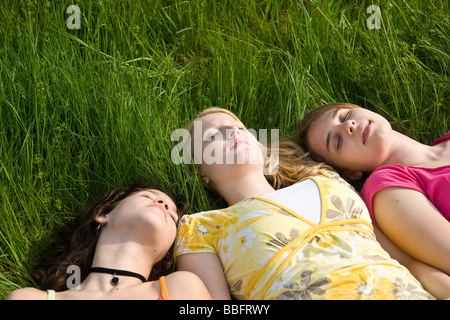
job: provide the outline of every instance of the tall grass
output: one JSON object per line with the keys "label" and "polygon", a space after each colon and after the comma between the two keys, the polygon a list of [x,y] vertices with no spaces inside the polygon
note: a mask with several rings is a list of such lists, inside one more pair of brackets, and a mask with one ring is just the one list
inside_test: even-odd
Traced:
{"label": "tall grass", "polygon": [[[339,101],[353,102],[376,111],[409,132],[416,139],[429,144],[449,129],[450,18],[448,1],[338,1],[236,1],[157,1],[36,1],[3,0],[0,10],[0,299],[16,288],[33,285],[30,274],[37,256],[52,245],[57,230],[70,224],[87,202],[115,187],[148,179],[159,182],[163,187],[188,199],[192,212],[224,205],[207,193],[190,173],[186,165],[175,166],[170,160],[170,153],[175,144],[170,137],[174,129],[181,128],[203,108],[214,105],[232,109],[249,128],[279,128],[282,136],[295,136],[297,125],[306,112],[324,103]],[[81,30],[66,28],[67,6],[77,4],[81,10]],[[381,29],[367,29],[366,22],[370,15],[365,11],[373,3],[381,8]]]}

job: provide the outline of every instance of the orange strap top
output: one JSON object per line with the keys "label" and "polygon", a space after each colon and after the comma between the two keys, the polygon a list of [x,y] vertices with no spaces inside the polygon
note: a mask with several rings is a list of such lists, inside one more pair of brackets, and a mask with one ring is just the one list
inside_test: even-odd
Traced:
{"label": "orange strap top", "polygon": [[161,290],[161,297],[157,299],[159,300],[171,300],[168,293],[166,284],[164,275],[163,277],[162,275],[159,279]]}

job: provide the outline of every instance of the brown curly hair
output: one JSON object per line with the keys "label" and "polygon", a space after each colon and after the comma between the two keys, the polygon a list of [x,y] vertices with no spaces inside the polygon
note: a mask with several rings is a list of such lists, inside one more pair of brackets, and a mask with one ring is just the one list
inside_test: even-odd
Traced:
{"label": "brown curly hair", "polygon": [[[122,200],[134,193],[139,191],[151,189],[160,189],[151,184],[146,183],[115,189],[110,192],[97,201],[90,204],[86,207],[78,218],[73,232],[66,235],[60,244],[53,248],[45,254],[41,256],[37,267],[32,273],[32,277],[36,284],[43,290],[52,289],[58,291],[68,290],[66,283],[71,274],[67,272],[69,266],[74,265],[78,266],[81,271],[81,282],[87,277],[93,261],[94,255],[100,232],[97,231],[98,224],[95,220],[96,216],[101,213],[107,214],[113,210],[118,204]],[[174,266],[173,251],[173,245],[169,251],[162,260],[155,264],[148,279],[150,281],[159,279],[160,276],[166,275],[173,271]],[[175,199],[180,216],[187,212],[187,202],[179,199]]]}

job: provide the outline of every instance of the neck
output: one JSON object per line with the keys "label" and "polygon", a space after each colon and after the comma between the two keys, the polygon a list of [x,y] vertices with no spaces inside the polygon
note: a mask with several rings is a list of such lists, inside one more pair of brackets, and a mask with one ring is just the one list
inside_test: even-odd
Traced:
{"label": "neck", "polygon": [[[102,235],[97,245],[93,261],[92,267],[96,267],[120,270],[132,272],[142,275],[147,279],[157,258],[151,254],[155,251],[148,247],[143,248],[143,246],[134,242],[126,242],[116,241],[116,243],[110,241]],[[85,289],[94,290],[107,291],[113,289],[111,282],[113,275],[102,273],[90,273],[81,286]],[[128,284],[133,285],[143,283],[138,278],[125,276],[119,276],[121,286]]]}
{"label": "neck", "polygon": [[273,187],[270,185],[262,173],[257,174],[248,174],[233,180],[221,184],[217,189],[218,193],[225,199],[229,206],[233,205],[246,198],[254,196],[257,196],[274,191]]}
{"label": "neck", "polygon": [[401,164],[407,166],[419,166],[423,164],[438,160],[439,158],[439,149],[423,144],[400,133],[394,131],[393,136],[393,140],[392,147],[387,157],[383,163],[383,165],[396,164]]}

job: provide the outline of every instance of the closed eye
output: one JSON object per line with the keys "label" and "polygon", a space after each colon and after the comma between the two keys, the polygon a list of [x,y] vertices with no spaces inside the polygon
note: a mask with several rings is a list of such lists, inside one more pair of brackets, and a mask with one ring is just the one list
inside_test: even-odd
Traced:
{"label": "closed eye", "polygon": [[144,193],[143,195],[142,193],[142,196],[147,198],[151,200],[155,200],[148,194]]}
{"label": "closed eye", "polygon": [[345,115],[345,116],[341,122],[345,122],[349,117],[351,113],[351,110],[349,110]]}
{"label": "closed eye", "polygon": [[208,129],[204,134],[204,141],[210,141],[218,135],[220,131],[217,129]]}
{"label": "closed eye", "polygon": [[342,139],[340,135],[339,135],[337,139],[337,144],[336,148],[338,151],[341,147],[342,143]]}
{"label": "closed eye", "polygon": [[[339,150],[342,146],[342,139],[341,135],[338,135],[337,138],[336,150]],[[351,114],[351,110],[349,110],[345,115],[343,119],[342,118],[341,123],[344,123],[349,118]]]}

